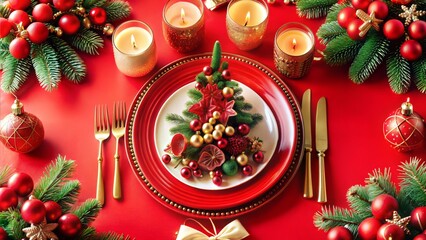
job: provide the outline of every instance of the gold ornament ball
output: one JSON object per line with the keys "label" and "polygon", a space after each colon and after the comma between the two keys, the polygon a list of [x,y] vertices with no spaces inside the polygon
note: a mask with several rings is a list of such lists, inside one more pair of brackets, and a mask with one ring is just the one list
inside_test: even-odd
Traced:
{"label": "gold ornament ball", "polygon": [[198,148],[201,147],[204,142],[204,141],[203,137],[198,134],[194,134],[196,135],[192,135],[190,139],[190,144],[194,147]]}
{"label": "gold ornament ball", "polygon": [[225,130],[225,126],[222,124],[218,124],[215,126],[215,130],[217,130],[223,133]]}
{"label": "gold ornament ball", "polygon": [[181,163],[185,166],[187,166],[189,164],[190,160],[185,158],[183,159],[182,159]]}
{"label": "gold ornament ball", "polygon": [[89,18],[87,17],[86,16],[83,20],[83,26],[87,29],[89,29],[91,27],[91,23]]}
{"label": "gold ornament ball", "polygon": [[228,87],[224,87],[222,91],[223,96],[226,98],[230,98],[234,95],[234,91],[233,88]]}
{"label": "gold ornament ball", "polygon": [[202,129],[203,133],[207,134],[212,132],[213,131],[213,127],[212,124],[208,123],[204,123],[202,126]]}
{"label": "gold ornament ball", "polygon": [[213,141],[213,137],[212,134],[208,133],[209,134],[206,134],[203,136],[204,140],[204,142],[208,144],[212,142]]}
{"label": "gold ornament ball", "polygon": [[218,131],[219,130],[214,130],[212,134],[212,135],[215,140],[218,140],[222,138],[222,132]]}
{"label": "gold ornament ball", "polygon": [[77,11],[81,14],[85,14],[85,10],[86,11],[84,7],[80,6],[78,8],[77,6]]}
{"label": "gold ornament ball", "polygon": [[248,161],[248,157],[244,152],[236,158],[236,161],[241,165],[239,166],[243,166],[247,165]]}
{"label": "gold ornament ball", "polygon": [[107,22],[103,28],[103,34],[108,35],[106,36],[111,36],[113,34],[114,30],[114,26],[112,24],[108,23]]}
{"label": "gold ornament ball", "polygon": [[228,136],[233,136],[235,132],[235,129],[231,126],[227,126],[225,129],[225,134]]}
{"label": "gold ornament ball", "polygon": [[215,119],[219,119],[221,114],[220,113],[219,111],[214,111],[213,114],[213,118]]}
{"label": "gold ornament ball", "polygon": [[63,32],[61,28],[57,27],[56,26],[55,31],[57,36],[60,37],[63,35]]}
{"label": "gold ornament ball", "polygon": [[214,176],[214,171],[210,171],[209,174],[210,178],[213,178]]}
{"label": "gold ornament ball", "polygon": [[210,118],[209,119],[209,123],[212,125],[216,124],[216,119],[212,117]]}

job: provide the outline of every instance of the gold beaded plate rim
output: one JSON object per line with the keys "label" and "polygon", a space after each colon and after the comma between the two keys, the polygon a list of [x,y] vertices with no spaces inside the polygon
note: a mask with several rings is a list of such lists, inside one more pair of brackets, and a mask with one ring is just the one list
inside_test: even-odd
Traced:
{"label": "gold beaded plate rim", "polygon": [[211,58],[212,52],[185,57],[174,61],[158,70],[144,85],[135,97],[133,101],[127,118],[126,129],[126,153],[133,171],[141,184],[148,193],[163,205],[181,214],[193,217],[204,218],[211,218],[215,219],[235,217],[255,210],[269,202],[283,191],[291,181],[295,175],[300,165],[303,155],[303,141],[304,131],[300,109],[299,105],[293,94],[281,78],[267,67],[256,61],[239,55],[228,53],[222,53],[222,59],[238,61],[256,68],[265,74],[281,89],[288,101],[295,119],[296,127],[296,142],[295,151],[289,167],[280,179],[262,195],[243,204],[229,208],[216,210],[195,208],[171,200],[157,190],[145,176],[140,166],[136,156],[133,141],[133,132],[135,125],[135,119],[140,105],[144,97],[156,81],[172,70],[184,64],[202,59]]}

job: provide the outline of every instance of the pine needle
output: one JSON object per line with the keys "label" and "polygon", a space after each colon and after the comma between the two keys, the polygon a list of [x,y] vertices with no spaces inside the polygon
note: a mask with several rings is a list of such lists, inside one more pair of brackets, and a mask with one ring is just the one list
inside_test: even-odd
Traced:
{"label": "pine needle", "polygon": [[388,80],[392,91],[398,94],[406,93],[409,90],[411,82],[411,77],[410,64],[406,59],[402,57],[399,51],[396,49],[390,53],[387,59],[386,65],[387,71]]}
{"label": "pine needle", "polygon": [[332,66],[338,66],[343,65],[350,62],[358,55],[359,49],[363,46],[364,42],[360,41],[355,41],[350,38],[347,34],[344,34],[336,37],[328,43],[324,52],[325,59],[326,63]]}
{"label": "pine needle", "polygon": [[53,199],[52,200],[58,203],[61,207],[63,211],[64,212],[68,212],[71,208],[76,202],[80,191],[80,182],[76,180],[71,180],[73,181],[68,181],[63,184],[63,185],[55,195]]}
{"label": "pine needle", "polygon": [[94,199],[90,199],[88,200],[87,200],[83,203],[76,209],[72,212],[81,220],[81,223],[86,226],[87,226],[96,219],[96,217],[101,209],[101,206],[98,200]]}
{"label": "pine needle", "polygon": [[103,233],[99,234],[98,238],[96,239],[101,240],[132,240],[132,238],[128,236],[124,236],[126,235],[110,232],[106,233]]}
{"label": "pine needle", "polygon": [[91,9],[95,7],[100,7],[104,5],[107,1],[108,0],[83,0],[82,3],[83,7],[86,9]]}
{"label": "pine needle", "polygon": [[12,170],[10,166],[8,165],[3,166],[0,170],[0,186],[1,186],[6,183],[8,182],[8,180],[12,174]]}
{"label": "pine needle", "polygon": [[424,55],[422,58],[412,63],[412,68],[415,81],[417,87],[420,92],[425,93],[426,93],[426,58]]}
{"label": "pine needle", "polygon": [[327,15],[326,19],[326,23],[329,22],[333,21],[337,21],[337,17],[339,12],[343,9],[351,5],[347,2],[341,4],[337,3],[331,6]]}
{"label": "pine needle", "polygon": [[364,44],[358,53],[350,67],[349,72],[349,77],[353,82],[358,84],[362,83],[372,75],[372,74],[383,61],[386,55],[388,54],[390,42],[382,36],[377,33],[372,29],[367,37]]}
{"label": "pine needle", "polygon": [[337,0],[300,0],[296,2],[296,8],[299,15],[299,16],[309,18],[307,19],[320,18],[326,16],[329,10],[332,5],[337,3]]}
{"label": "pine needle", "polygon": [[58,84],[61,79],[60,68],[58,61],[58,58],[55,51],[52,46],[46,43],[38,45],[39,44],[32,44],[31,49],[32,50],[31,57],[33,66],[35,70],[36,75],[40,84],[45,90],[50,91],[58,87]]}
{"label": "pine needle", "polygon": [[396,197],[396,188],[395,184],[391,181],[391,176],[390,169],[386,168],[383,172],[379,169],[374,170],[365,181],[369,189],[368,189],[370,196],[371,199],[373,199],[379,195],[385,193],[393,196]]}
{"label": "pine needle", "polygon": [[339,36],[346,34],[346,30],[341,27],[338,23],[337,21],[330,21],[332,22],[327,22],[321,25],[316,34],[317,34],[318,37],[321,43],[326,45],[332,40]]}
{"label": "pine needle", "polygon": [[415,206],[421,206],[425,205],[426,201],[426,165],[420,162],[420,159],[416,158],[412,158],[409,162],[403,163],[400,167],[400,173],[401,171],[400,180],[400,185],[402,190],[403,188],[407,195],[405,197],[409,198]]}
{"label": "pine needle", "polygon": [[89,240],[96,239],[95,234],[96,236],[96,229],[93,227],[88,227],[83,229],[78,237],[79,240]]}
{"label": "pine needle", "polygon": [[[28,225],[22,218],[20,213],[18,209],[11,209],[11,208],[7,211],[1,213],[5,213],[5,214],[4,218],[7,220],[8,224],[5,229],[8,234],[13,238],[11,239],[23,239],[25,236],[22,231],[23,228],[28,226]],[[4,217],[2,216],[0,216],[0,217]]]}
{"label": "pine needle", "polygon": [[314,225],[318,228],[327,231],[332,228],[338,226],[347,226],[352,233],[356,233],[357,228],[359,224],[363,219],[352,211],[347,209],[342,208],[333,206],[334,207],[322,207],[320,212],[315,213],[314,218]]}
{"label": "pine needle", "polygon": [[83,29],[76,34],[71,37],[71,45],[75,47],[79,50],[87,53],[93,55],[98,55],[99,53],[98,49],[103,47],[103,40],[98,34],[91,30],[87,29]]}
{"label": "pine needle", "polygon": [[350,188],[347,193],[347,199],[351,208],[352,209],[363,218],[366,218],[371,216],[372,215],[371,210],[371,202],[369,196],[368,188],[360,185],[355,185]]}
{"label": "pine needle", "polygon": [[126,18],[130,15],[131,11],[131,7],[129,3],[125,1],[115,0],[111,0],[113,1],[109,1],[102,7],[106,10],[107,16],[107,21],[111,22],[119,20]]}
{"label": "pine needle", "polygon": [[4,69],[3,68],[4,63],[6,58],[9,54],[9,46],[8,48],[9,44],[7,42],[2,39],[0,39],[0,70]]}
{"label": "pine needle", "polygon": [[3,73],[2,78],[1,87],[4,92],[11,93],[15,92],[23,85],[27,78],[29,74],[31,67],[31,63],[29,58],[19,60],[15,59],[10,53],[5,59],[3,66]]}

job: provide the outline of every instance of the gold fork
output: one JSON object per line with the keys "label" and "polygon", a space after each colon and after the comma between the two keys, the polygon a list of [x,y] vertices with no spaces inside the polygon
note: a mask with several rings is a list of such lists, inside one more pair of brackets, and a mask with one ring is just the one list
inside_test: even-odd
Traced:
{"label": "gold fork", "polygon": [[107,139],[110,135],[110,130],[108,112],[107,105],[101,106],[95,106],[94,117],[94,130],[95,138],[99,141],[98,160],[98,166],[97,187],[96,198],[102,206],[104,203],[104,186],[103,177],[102,164],[103,160],[102,153],[102,147],[103,141]]}
{"label": "gold fork", "polygon": [[126,107],[124,102],[115,102],[114,104],[113,111],[113,115],[112,132],[114,136],[116,139],[116,146],[114,158],[115,160],[114,181],[113,188],[113,197],[116,199],[120,199],[122,194],[121,191],[121,182],[120,177],[119,160],[120,158],[118,150],[119,144],[119,139],[124,136],[125,131],[126,111]]}

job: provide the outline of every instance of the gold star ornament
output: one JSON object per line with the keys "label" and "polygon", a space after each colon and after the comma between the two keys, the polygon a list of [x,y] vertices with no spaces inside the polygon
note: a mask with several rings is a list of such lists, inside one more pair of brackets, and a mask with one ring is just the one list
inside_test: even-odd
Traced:
{"label": "gold star ornament", "polygon": [[58,240],[58,238],[54,232],[53,234],[53,230],[59,225],[56,223],[46,223],[45,219],[43,222],[37,225],[31,224],[31,226],[26,228],[21,229],[27,235],[25,236],[31,240]]}
{"label": "gold star ornament", "polygon": [[386,219],[386,222],[389,223],[394,224],[402,228],[406,234],[410,234],[410,232],[407,226],[410,221],[410,216],[402,218],[401,217],[396,210],[395,212],[394,210],[393,214],[393,218],[392,220],[388,219]]}
{"label": "gold star ornament", "polygon": [[425,15],[426,15],[426,11],[420,10],[416,10],[417,6],[416,4],[412,4],[409,9],[407,6],[403,5],[401,7],[403,11],[403,12],[399,14],[399,17],[404,18],[405,18],[405,25],[408,26],[413,20],[413,22],[419,20],[418,17]]}
{"label": "gold star ornament", "polygon": [[363,23],[359,28],[360,33],[359,34],[360,37],[364,37],[367,33],[372,26],[376,31],[378,31],[380,30],[379,24],[384,21],[375,17],[375,12],[372,12],[369,16],[367,13],[360,9],[359,8],[356,12],[356,16],[358,16],[363,22]]}

